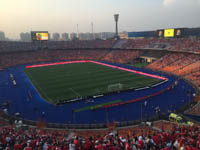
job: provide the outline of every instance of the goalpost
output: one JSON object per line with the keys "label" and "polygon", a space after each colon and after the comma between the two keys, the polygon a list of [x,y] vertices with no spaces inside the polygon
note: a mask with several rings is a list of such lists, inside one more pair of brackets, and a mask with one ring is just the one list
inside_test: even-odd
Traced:
{"label": "goalpost", "polygon": [[123,84],[119,83],[115,83],[117,84],[112,84],[108,85],[107,89],[109,92],[120,91],[123,89]]}

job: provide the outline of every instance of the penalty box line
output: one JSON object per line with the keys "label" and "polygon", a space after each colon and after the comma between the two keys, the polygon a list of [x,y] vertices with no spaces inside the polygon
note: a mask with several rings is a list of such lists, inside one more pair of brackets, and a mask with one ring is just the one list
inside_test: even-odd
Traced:
{"label": "penalty box line", "polygon": [[74,94],[80,97],[82,96],[72,88],[68,88],[74,93],[76,93]]}

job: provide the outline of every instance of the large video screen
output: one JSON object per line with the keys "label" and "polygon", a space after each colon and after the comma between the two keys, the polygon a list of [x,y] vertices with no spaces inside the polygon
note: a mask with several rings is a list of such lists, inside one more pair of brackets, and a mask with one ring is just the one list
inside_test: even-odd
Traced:
{"label": "large video screen", "polygon": [[45,32],[36,31],[32,31],[31,34],[32,40],[35,41],[44,41],[48,40],[49,35],[48,32],[44,31]]}
{"label": "large video screen", "polygon": [[165,29],[164,32],[164,37],[174,37],[174,29]]}
{"label": "large video screen", "polygon": [[175,29],[175,37],[180,38],[184,36],[184,29],[182,28],[177,28],[179,29]]}
{"label": "large video screen", "polygon": [[39,40],[48,40],[48,33],[36,33],[36,39]]}
{"label": "large video screen", "polygon": [[164,37],[164,30],[157,30],[157,37],[161,37],[159,38]]}
{"label": "large video screen", "polygon": [[167,38],[180,38],[184,37],[184,28],[173,28],[175,29],[172,28],[170,29],[161,29],[156,31],[157,33],[157,37],[162,38],[162,37]]}

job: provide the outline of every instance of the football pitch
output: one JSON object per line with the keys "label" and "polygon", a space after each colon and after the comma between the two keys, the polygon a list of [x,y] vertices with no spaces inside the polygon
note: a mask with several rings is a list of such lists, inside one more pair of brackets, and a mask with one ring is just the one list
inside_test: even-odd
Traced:
{"label": "football pitch", "polygon": [[59,101],[60,102],[72,99],[81,98],[86,98],[84,97],[99,95],[108,93],[113,92],[121,91],[130,89],[141,88],[155,84],[161,82],[161,80],[147,76],[127,71],[98,64],[90,62],[84,62],[80,63],[75,63],[55,65],[41,67],[25,68],[25,72],[32,83],[37,90],[43,98],[50,102],[55,104]]}

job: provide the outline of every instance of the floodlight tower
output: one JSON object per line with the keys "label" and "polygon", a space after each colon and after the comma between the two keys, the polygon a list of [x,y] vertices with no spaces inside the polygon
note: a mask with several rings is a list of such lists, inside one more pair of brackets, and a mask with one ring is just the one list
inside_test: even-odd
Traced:
{"label": "floodlight tower", "polygon": [[92,40],[94,40],[94,36],[93,27],[93,23],[92,21],[91,26],[92,38]]}
{"label": "floodlight tower", "polygon": [[118,38],[118,24],[119,14],[114,14],[114,18],[116,25],[116,30],[115,37]]}
{"label": "floodlight tower", "polygon": [[77,23],[77,37],[79,40],[79,25]]}

